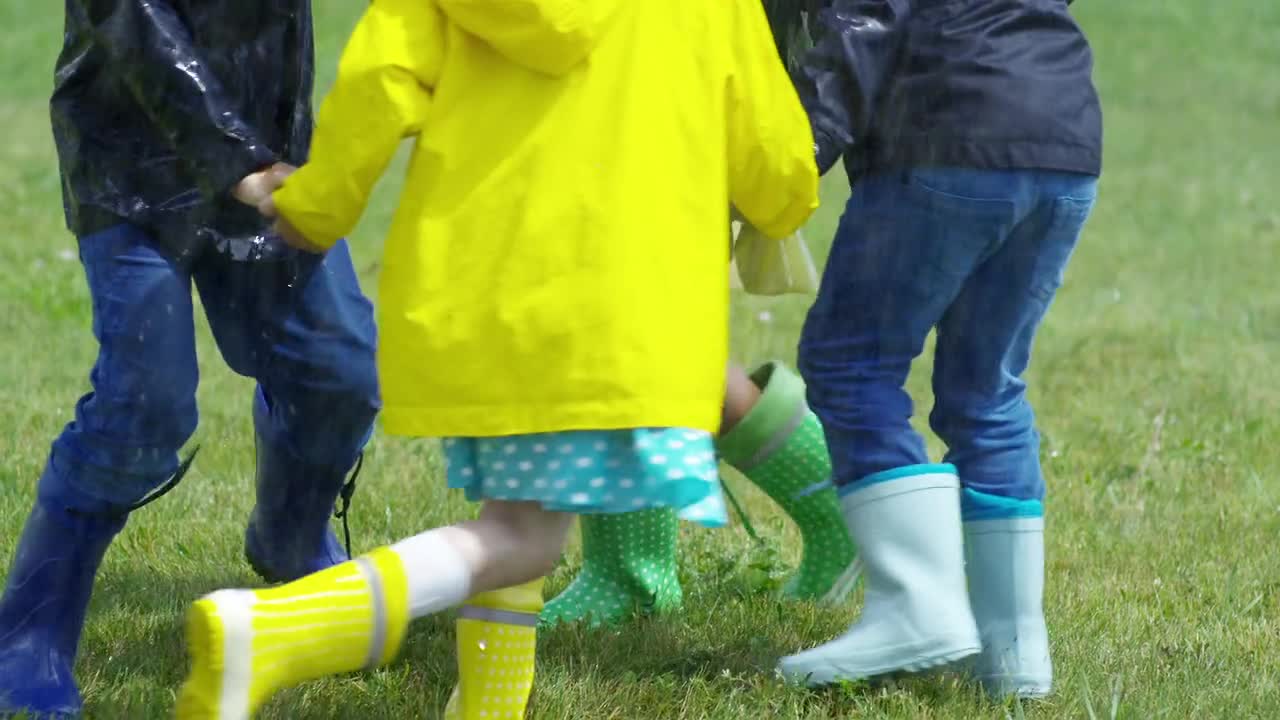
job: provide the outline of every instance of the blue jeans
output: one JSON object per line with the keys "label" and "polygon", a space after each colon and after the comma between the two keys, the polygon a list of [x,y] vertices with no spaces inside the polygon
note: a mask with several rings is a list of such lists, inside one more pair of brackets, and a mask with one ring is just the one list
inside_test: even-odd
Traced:
{"label": "blue jeans", "polygon": [[92,298],[94,334],[100,349],[90,377],[93,390],[78,401],[74,419],[55,441],[40,492],[84,512],[103,512],[133,505],[162,483],[178,468],[177,452],[195,431],[198,417],[195,395],[198,379],[191,285],[194,279],[220,352],[234,372],[256,379],[269,407],[269,427],[258,430],[284,446],[277,449],[308,464],[348,470],[368,438],[379,404],[375,364],[375,329],[371,305],[360,290],[348,248],[341,243],[323,257],[298,252],[281,261],[237,262],[219,254],[203,258],[188,270],[169,261],[142,228],[122,225],[80,239],[80,254]]}
{"label": "blue jeans", "polygon": [[1044,484],[1039,459],[1039,440],[1022,376],[1028,365],[1034,336],[1056,292],[1096,196],[1096,177],[1039,171],[993,171],[952,168],[935,168],[875,174],[856,183],[833,244],[817,301],[809,313],[801,339],[799,364],[807,384],[810,404],[825,426],[837,485],[850,486],[879,472],[928,463],[924,440],[908,423],[914,408],[904,386],[913,360],[921,354],[929,331],[937,329],[933,386],[935,401],[929,424],[949,448],[945,460],[956,467],[965,489],[1016,500],[1043,500]]}

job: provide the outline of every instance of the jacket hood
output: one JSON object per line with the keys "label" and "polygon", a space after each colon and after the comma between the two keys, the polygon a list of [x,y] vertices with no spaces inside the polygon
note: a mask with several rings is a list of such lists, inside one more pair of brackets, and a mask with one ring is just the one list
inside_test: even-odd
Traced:
{"label": "jacket hood", "polygon": [[580,63],[591,53],[607,30],[622,0],[437,0],[439,7],[458,26],[485,41],[509,60],[539,72],[554,75],[563,75]]}

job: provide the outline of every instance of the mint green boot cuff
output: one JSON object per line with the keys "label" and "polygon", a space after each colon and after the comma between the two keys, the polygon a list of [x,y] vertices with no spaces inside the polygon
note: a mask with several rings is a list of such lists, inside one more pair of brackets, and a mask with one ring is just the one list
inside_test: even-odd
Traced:
{"label": "mint green boot cuff", "polygon": [[781,363],[769,362],[753,372],[750,377],[762,391],[761,398],[744,419],[717,440],[718,451],[725,462],[744,473],[765,460],[781,446],[805,420],[808,413],[805,395],[805,385],[799,375]]}

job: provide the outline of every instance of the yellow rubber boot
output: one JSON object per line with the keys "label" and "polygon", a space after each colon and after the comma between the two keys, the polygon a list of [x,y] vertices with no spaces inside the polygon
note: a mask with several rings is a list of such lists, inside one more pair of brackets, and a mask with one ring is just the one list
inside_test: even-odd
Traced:
{"label": "yellow rubber boot", "polygon": [[524,718],[534,678],[536,646],[536,630],[543,603],[543,579],[539,578],[526,584],[474,596],[461,608],[457,625],[457,654],[459,666],[459,679],[445,711],[444,720],[484,720]]}
{"label": "yellow rubber boot", "polygon": [[387,664],[397,655],[409,623],[408,590],[400,557],[388,547],[380,550],[278,587],[261,590],[224,590],[213,593],[194,603],[188,612],[186,634],[192,662],[190,673],[180,692],[175,713],[178,720],[248,720],[273,693],[309,680]]}

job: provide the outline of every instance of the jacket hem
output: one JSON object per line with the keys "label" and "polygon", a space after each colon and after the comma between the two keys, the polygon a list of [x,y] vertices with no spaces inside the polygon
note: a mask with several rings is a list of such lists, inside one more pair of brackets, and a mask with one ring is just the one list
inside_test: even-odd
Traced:
{"label": "jacket hem", "polygon": [[1041,141],[970,141],[958,139],[939,139],[935,137],[903,136],[893,139],[889,150],[859,157],[855,148],[847,165],[850,180],[854,181],[866,174],[888,170],[940,166],[996,170],[1035,170],[1076,173],[1094,176],[1101,175],[1102,155],[1100,147],[1071,143],[1053,143]]}
{"label": "jacket hem", "polygon": [[722,411],[717,403],[657,400],[648,402],[624,401],[605,408],[599,403],[509,406],[419,407],[387,404],[381,412],[381,422],[386,433],[397,436],[435,438],[490,437],[588,430],[613,430],[643,428],[678,428],[718,433]]}

